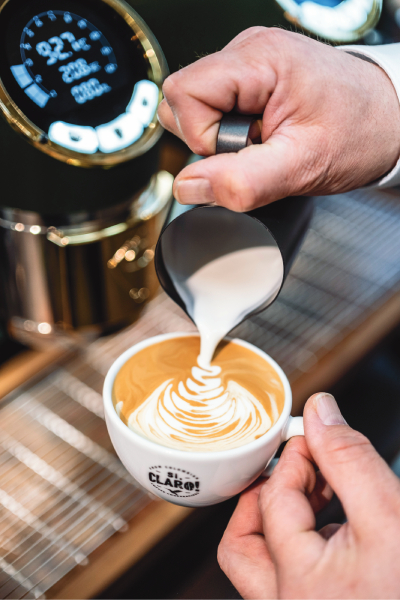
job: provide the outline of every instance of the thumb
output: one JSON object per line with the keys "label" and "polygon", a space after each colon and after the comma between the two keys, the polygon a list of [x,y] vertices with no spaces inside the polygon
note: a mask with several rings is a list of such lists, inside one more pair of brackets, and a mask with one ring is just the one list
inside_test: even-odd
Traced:
{"label": "thumb", "polygon": [[197,204],[214,203],[234,211],[241,212],[248,211],[281,198],[299,193],[303,183],[303,175],[299,158],[302,150],[288,138],[275,134],[262,144],[251,145],[236,153],[222,154],[209,157],[187,166],[177,177],[174,184],[174,195],[181,204]]}
{"label": "thumb", "polygon": [[346,515],[354,527],[364,530],[369,524],[373,524],[374,520],[370,518],[372,514],[384,514],[392,503],[394,497],[398,496],[400,492],[399,482],[388,466],[375,450],[367,438],[359,432],[352,429],[345,421],[333,396],[325,393],[313,395],[307,402],[304,413],[305,434],[308,447],[314,460],[317,464],[326,480],[337,494],[343,505]]}

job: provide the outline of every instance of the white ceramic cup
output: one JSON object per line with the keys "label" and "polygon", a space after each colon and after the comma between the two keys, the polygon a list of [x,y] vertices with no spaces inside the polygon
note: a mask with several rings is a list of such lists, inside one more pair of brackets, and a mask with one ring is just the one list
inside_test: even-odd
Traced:
{"label": "white ceramic cup", "polygon": [[161,498],[178,505],[193,507],[207,506],[221,502],[241,492],[262,474],[274,456],[281,443],[296,435],[304,435],[303,422],[302,417],[291,417],[292,397],[290,385],[284,373],[274,360],[261,350],[246,342],[238,339],[230,340],[257,354],[272,366],[278,374],[284,386],[285,401],[283,410],[278,420],[269,431],[256,440],[239,447],[222,451],[202,452],[180,450],[163,446],[137,434],[126,426],[117,415],[112,398],[113,386],[117,374],[126,361],[146,347],[168,340],[196,335],[192,333],[174,333],[156,336],[139,343],[127,350],[113,363],[106,377],[103,391],[106,422],[111,439],[117,454],[128,471],[145,489]]}

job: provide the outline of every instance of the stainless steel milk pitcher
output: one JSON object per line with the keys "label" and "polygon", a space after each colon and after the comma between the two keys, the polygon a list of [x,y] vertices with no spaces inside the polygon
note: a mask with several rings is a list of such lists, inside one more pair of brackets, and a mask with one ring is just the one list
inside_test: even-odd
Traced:
{"label": "stainless steel milk pitcher", "polygon": [[[195,272],[205,264],[225,254],[246,248],[261,245],[274,246],[279,249],[283,265],[280,284],[273,295],[247,315],[254,314],[263,310],[275,300],[282,287],[309,227],[313,211],[313,198],[296,196],[283,199],[245,213],[237,213],[222,207],[212,206],[181,206],[175,203],[169,213],[155,250],[155,266],[160,283],[169,296],[190,316],[187,305],[174,284],[168,271],[172,261],[181,261],[182,265],[176,266],[184,271],[186,277]],[[231,114],[222,118],[217,141],[216,153],[236,152],[247,146],[250,128],[256,117]],[[201,235],[196,235],[200,227]],[[191,257],[188,266],[187,256]]]}

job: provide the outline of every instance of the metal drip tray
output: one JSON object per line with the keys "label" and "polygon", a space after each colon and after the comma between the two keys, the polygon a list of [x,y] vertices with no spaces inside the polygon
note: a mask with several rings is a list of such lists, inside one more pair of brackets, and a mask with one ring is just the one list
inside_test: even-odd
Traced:
{"label": "metal drip tray", "polygon": [[[42,598],[50,588],[77,565],[85,565],[88,556],[116,532],[124,529],[130,520],[152,499],[134,483],[114,454],[104,423],[101,393],[104,376],[113,360],[124,350],[141,340],[160,333],[178,331],[194,331],[194,326],[179,308],[161,293],[147,308],[143,316],[136,324],[116,335],[96,341],[82,354],[70,360],[41,381],[17,394],[1,407],[0,436],[0,598]],[[267,351],[278,361],[293,381],[363,321],[378,304],[400,286],[400,204],[398,198],[390,195],[360,191],[348,195],[318,199],[312,227],[280,297],[267,311],[252,318],[235,329],[233,335],[247,340]]]}
{"label": "metal drip tray", "polygon": [[[134,485],[130,477],[112,452],[103,421],[101,395],[93,389],[101,386],[101,378],[97,373],[93,377],[88,366],[82,370],[70,364],[67,371],[60,370],[3,408],[0,429],[0,506],[0,536],[1,554],[0,597],[21,598],[29,591],[28,597],[40,597],[65,574],[78,564],[85,564],[88,555],[114,533],[126,527],[127,521],[151,499]],[[89,385],[80,381],[75,375],[84,376]]]}

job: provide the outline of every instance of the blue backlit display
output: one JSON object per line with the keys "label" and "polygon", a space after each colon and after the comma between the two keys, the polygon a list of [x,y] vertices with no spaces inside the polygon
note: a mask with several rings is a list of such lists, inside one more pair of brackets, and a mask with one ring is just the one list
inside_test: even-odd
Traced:
{"label": "blue backlit display", "polygon": [[55,143],[75,151],[88,154],[97,152],[110,153],[124,149],[138,140],[154,118],[159,100],[159,87],[149,79],[149,64],[142,46],[122,17],[107,4],[93,0],[65,0],[60,11],[60,0],[10,0],[1,13],[0,26],[0,76],[10,95],[21,111]]}

